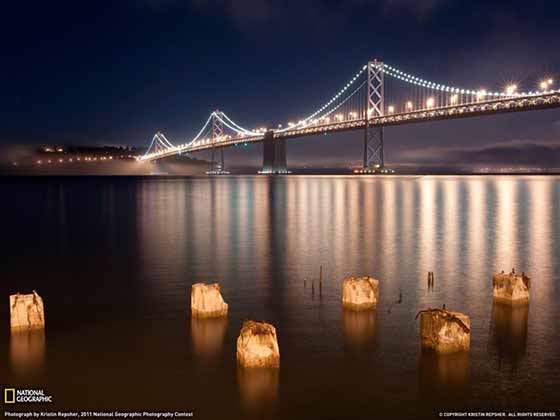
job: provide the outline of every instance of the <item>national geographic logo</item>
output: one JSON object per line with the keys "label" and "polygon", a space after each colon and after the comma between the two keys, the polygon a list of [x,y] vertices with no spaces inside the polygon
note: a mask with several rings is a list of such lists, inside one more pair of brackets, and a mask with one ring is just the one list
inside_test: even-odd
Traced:
{"label": "national geographic logo", "polygon": [[4,403],[7,404],[14,404],[15,402],[16,397],[15,396],[15,389],[13,388],[6,388],[4,391]]}
{"label": "national geographic logo", "polygon": [[4,388],[4,404],[27,403],[52,403],[52,396],[45,393],[43,389],[26,389]]}

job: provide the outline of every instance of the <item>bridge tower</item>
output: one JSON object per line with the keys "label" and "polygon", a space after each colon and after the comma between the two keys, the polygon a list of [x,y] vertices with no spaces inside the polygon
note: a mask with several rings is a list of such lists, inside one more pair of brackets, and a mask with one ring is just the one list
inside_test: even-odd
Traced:
{"label": "bridge tower", "polygon": [[224,158],[223,147],[216,150],[215,144],[224,134],[224,126],[222,120],[216,116],[221,112],[217,109],[212,115],[212,145],[211,166],[210,170],[206,173],[211,174],[222,174],[226,173],[224,163]]}
{"label": "bridge tower", "polygon": [[264,136],[263,143],[263,165],[260,173],[265,174],[284,174],[288,173],[286,155],[286,139],[275,139],[273,131],[267,131]]}
{"label": "bridge tower", "polygon": [[364,137],[363,162],[363,170],[367,171],[370,170],[382,169],[384,165],[383,138],[383,127],[370,126],[370,119],[384,115],[384,70],[383,63],[376,60],[367,62],[367,78],[366,113],[366,123]]}

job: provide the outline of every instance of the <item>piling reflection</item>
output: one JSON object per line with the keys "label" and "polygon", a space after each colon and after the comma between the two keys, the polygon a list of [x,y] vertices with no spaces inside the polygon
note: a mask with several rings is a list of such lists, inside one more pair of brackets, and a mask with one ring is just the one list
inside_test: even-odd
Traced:
{"label": "piling reflection", "polygon": [[419,390],[422,401],[436,405],[448,404],[451,406],[459,407],[465,401],[468,396],[469,390],[469,352],[461,352],[450,354],[439,354],[430,350],[422,350],[419,365]]}
{"label": "piling reflection", "polygon": [[528,327],[528,316],[529,306],[525,305],[521,306],[514,306],[494,304],[492,308],[492,322],[490,328],[490,355],[495,354],[498,359],[499,364],[506,363],[514,366],[523,359],[526,351]]}
{"label": "piling reflection", "polygon": [[42,372],[45,362],[45,334],[44,330],[33,330],[31,331],[22,331],[12,332],[10,339],[10,364],[13,372],[16,378],[26,379],[26,381]]}
{"label": "piling reflection", "polygon": [[238,378],[241,400],[246,411],[255,416],[262,417],[266,417],[266,413],[270,413],[274,408],[278,396],[279,378],[279,369],[273,368],[245,368],[238,366]]}
{"label": "piling reflection", "polygon": [[227,317],[222,317],[218,318],[207,318],[203,319],[195,318],[191,318],[191,332],[194,354],[202,359],[209,360],[214,360],[218,358],[222,352],[227,328]]}
{"label": "piling reflection", "polygon": [[376,310],[355,311],[347,309],[343,309],[343,325],[345,349],[348,355],[358,357],[370,354],[375,346],[376,318]]}

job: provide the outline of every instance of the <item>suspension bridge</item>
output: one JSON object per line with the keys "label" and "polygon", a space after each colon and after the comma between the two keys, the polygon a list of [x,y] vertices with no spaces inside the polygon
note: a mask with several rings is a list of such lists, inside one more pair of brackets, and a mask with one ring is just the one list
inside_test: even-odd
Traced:
{"label": "suspension bridge", "polygon": [[511,112],[517,112],[560,107],[560,89],[554,90],[555,80],[550,78],[540,81],[535,90],[522,91],[516,84],[510,84],[501,90],[469,89],[426,80],[398,69],[380,61],[374,60],[364,65],[334,96],[313,112],[301,119],[271,128],[246,129],[233,120],[223,112],[218,110],[212,112],[196,136],[188,141],[180,144],[173,144],[160,132],[155,134],[145,154],[137,159],[141,161],[152,161],[179,154],[212,151],[210,174],[225,173],[223,148],[259,142],[263,142],[263,165],[261,173],[287,173],[286,143],[288,139],[331,133],[359,130],[364,132],[362,173],[385,172],[383,127],[438,120],[447,120]]}

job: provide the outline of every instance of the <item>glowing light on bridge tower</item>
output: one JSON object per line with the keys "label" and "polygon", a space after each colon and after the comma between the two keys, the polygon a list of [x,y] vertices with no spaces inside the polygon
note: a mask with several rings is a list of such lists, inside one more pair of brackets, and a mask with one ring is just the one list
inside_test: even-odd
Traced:
{"label": "glowing light on bridge tower", "polygon": [[384,164],[383,139],[383,128],[379,126],[370,125],[370,119],[384,115],[384,66],[382,62],[376,60],[368,62],[367,69],[366,120],[364,138],[363,165],[364,170],[383,168]]}

